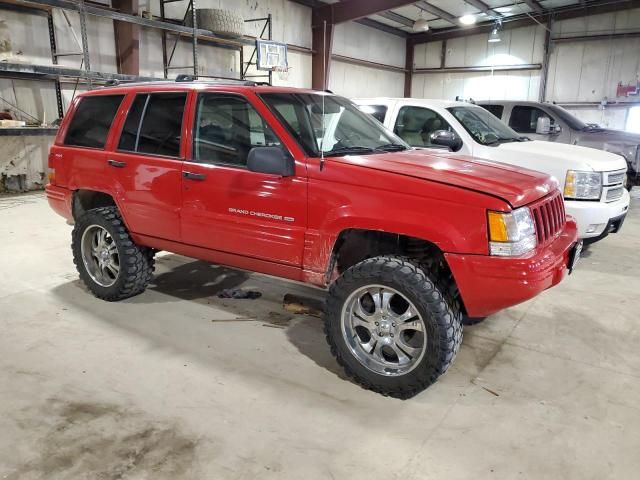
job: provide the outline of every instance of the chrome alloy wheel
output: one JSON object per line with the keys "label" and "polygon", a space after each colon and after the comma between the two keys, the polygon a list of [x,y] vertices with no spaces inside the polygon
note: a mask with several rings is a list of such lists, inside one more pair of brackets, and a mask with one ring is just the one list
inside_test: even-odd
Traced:
{"label": "chrome alloy wheel", "polygon": [[120,269],[119,255],[116,243],[109,233],[104,227],[94,224],[85,229],[82,236],[81,243],[81,253],[83,262],[86,270],[93,281],[104,288],[112,286],[116,281],[118,277]]}
{"label": "chrome alloy wheel", "polygon": [[427,340],[425,324],[417,309],[409,299],[395,289],[379,285],[369,285],[360,288],[352,293],[346,301],[342,310],[341,328],[344,339],[352,354],[366,367],[376,373],[388,376],[404,375],[414,369],[422,359],[426,350]]}

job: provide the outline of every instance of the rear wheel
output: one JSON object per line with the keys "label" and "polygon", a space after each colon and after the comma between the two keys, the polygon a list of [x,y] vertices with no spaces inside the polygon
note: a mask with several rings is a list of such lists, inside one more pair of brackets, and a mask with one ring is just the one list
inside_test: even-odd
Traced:
{"label": "rear wheel", "polygon": [[72,248],[75,264],[81,279],[96,297],[109,301],[121,300],[138,294],[144,291],[152,277],[154,266],[154,253],[152,249],[136,245],[131,239],[128,232],[116,207],[102,207],[87,211],[76,221],[72,235]]}
{"label": "rear wheel", "polygon": [[462,341],[461,315],[457,306],[449,304],[434,282],[416,263],[404,258],[383,256],[365,260],[348,269],[330,288],[325,318],[325,332],[332,352],[347,373],[363,386],[382,394],[399,398],[410,398],[436,381],[450,366]]}

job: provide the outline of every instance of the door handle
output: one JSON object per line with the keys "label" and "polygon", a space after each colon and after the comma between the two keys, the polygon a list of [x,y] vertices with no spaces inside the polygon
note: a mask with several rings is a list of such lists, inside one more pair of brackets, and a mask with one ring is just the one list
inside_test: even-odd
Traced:
{"label": "door handle", "polygon": [[186,171],[183,171],[183,177],[187,179],[202,181],[206,179],[206,175],[204,174],[195,173]]}
{"label": "door handle", "polygon": [[122,161],[112,160],[114,159],[109,159],[108,162],[109,165],[118,168],[122,168],[126,167],[127,163]]}

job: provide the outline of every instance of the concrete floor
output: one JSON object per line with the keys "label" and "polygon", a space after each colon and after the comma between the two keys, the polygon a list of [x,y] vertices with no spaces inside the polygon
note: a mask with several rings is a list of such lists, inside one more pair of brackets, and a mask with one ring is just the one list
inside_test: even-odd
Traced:
{"label": "concrete floor", "polygon": [[[478,326],[465,328],[463,345],[454,366],[437,384],[408,402],[385,398],[362,389],[345,379],[327,350],[319,318],[292,314],[281,307],[286,292],[318,297],[319,292],[301,285],[217,267],[170,254],[160,254],[155,284],[143,295],[120,303],[106,303],[93,298],[79,282],[72,263],[69,245],[71,228],[49,209],[42,194],[0,198],[0,479],[270,479],[368,479],[566,478],[571,479],[638,478],[640,467],[640,335],[639,316],[640,194],[636,189],[633,208],[622,232],[589,249],[576,272],[558,287],[529,302],[495,315]],[[260,300],[219,300],[215,294],[221,287],[257,288],[264,294]]]}

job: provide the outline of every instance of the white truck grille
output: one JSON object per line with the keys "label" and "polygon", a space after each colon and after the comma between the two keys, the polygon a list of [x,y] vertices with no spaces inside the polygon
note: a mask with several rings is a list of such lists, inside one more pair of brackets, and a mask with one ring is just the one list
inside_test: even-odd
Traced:
{"label": "white truck grille", "polygon": [[603,172],[603,191],[601,200],[605,202],[614,202],[622,197],[624,188],[623,184],[626,173],[626,170],[616,170],[618,171]]}

